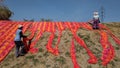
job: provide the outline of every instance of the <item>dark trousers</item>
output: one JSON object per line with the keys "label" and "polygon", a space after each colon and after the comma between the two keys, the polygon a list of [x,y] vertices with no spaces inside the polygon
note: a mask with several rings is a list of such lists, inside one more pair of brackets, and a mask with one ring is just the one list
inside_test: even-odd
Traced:
{"label": "dark trousers", "polygon": [[24,48],[25,48],[23,42],[21,41],[14,41],[16,46],[16,49],[15,54],[17,58],[20,54],[23,54]]}
{"label": "dark trousers", "polygon": [[92,27],[93,25],[93,29],[99,29],[99,20],[96,20],[94,21]]}

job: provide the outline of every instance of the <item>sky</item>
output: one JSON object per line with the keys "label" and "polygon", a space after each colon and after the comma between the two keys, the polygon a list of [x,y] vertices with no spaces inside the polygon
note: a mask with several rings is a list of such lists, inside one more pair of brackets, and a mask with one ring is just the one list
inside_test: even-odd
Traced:
{"label": "sky", "polygon": [[41,18],[48,19],[50,19],[54,21],[72,21],[81,22],[85,22],[92,19],[93,17],[93,13],[94,11],[98,11],[100,16],[101,16],[101,8],[103,5],[104,13],[104,22],[120,22],[120,0],[5,0],[2,4],[6,5],[13,13],[14,11],[14,15],[10,18],[13,20],[22,21],[23,19],[27,19],[29,20],[34,19],[36,21],[40,21]]}

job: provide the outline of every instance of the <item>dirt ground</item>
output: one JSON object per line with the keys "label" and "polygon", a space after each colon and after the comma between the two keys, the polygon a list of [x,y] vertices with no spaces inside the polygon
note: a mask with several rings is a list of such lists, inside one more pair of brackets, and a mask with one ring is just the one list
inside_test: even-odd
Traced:
{"label": "dirt ground", "polygon": [[[72,37],[73,36],[71,32],[67,29],[62,32],[61,42],[60,40],[59,48],[60,54],[57,56],[53,55],[53,54],[48,52],[46,48],[46,45],[48,40],[51,33],[47,32],[44,32],[38,43],[37,43],[35,47],[38,48],[39,48],[39,52],[35,54],[33,54],[29,53],[24,56],[20,56],[19,58],[16,58],[14,54],[15,50],[15,48],[13,48],[11,52],[8,55],[2,62],[0,65],[0,68],[74,68],[73,65],[70,54],[70,50]],[[80,29],[77,31],[77,35],[83,39],[89,48],[95,55],[98,59],[98,62],[95,64],[90,64],[86,61],[90,58],[89,57],[85,49],[82,47],[75,41],[76,56],[77,60],[78,63],[81,68],[120,68],[120,45],[116,44],[113,39],[109,36],[109,40],[114,47],[115,49],[115,56],[113,60],[106,66],[102,66],[100,58],[102,54],[102,47],[99,41],[100,40],[100,36],[97,32],[93,31],[91,31],[84,29]],[[120,23],[106,23],[105,25],[112,31],[114,35],[118,37],[120,40]],[[58,36],[58,32],[56,32],[55,35],[55,37],[52,44],[53,44],[53,48],[55,44],[56,44]]]}

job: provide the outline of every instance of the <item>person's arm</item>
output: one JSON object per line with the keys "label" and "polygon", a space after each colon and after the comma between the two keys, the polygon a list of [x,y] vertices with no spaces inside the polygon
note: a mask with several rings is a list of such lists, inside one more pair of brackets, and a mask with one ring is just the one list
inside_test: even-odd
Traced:
{"label": "person's arm", "polygon": [[89,20],[88,22],[89,24],[93,24],[93,20]]}
{"label": "person's arm", "polygon": [[28,36],[23,35],[22,30],[20,33],[20,36],[24,38]]}

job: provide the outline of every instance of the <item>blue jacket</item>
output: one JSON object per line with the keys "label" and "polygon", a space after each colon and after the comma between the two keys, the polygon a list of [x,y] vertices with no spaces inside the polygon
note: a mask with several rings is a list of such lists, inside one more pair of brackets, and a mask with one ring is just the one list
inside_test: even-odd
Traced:
{"label": "blue jacket", "polygon": [[18,29],[16,32],[16,37],[15,35],[14,41],[21,41],[21,37],[25,37],[23,34],[21,29]]}

